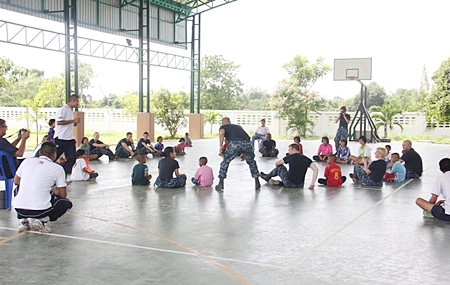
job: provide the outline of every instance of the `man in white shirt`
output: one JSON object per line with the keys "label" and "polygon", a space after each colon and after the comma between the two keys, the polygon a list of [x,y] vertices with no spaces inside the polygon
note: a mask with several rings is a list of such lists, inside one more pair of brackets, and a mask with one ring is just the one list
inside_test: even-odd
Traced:
{"label": "man in white shirt", "polygon": [[261,122],[261,126],[258,127],[255,133],[252,137],[251,143],[253,148],[254,148],[254,141],[260,139],[261,141],[259,145],[259,149],[262,145],[262,144],[266,139],[267,134],[270,133],[269,128],[265,126],[265,119],[262,119]]}
{"label": "man in white shirt", "polygon": [[79,98],[75,95],[71,95],[69,99],[68,103],[63,106],[58,110],[56,118],[56,122],[54,138],[55,144],[57,148],[57,154],[56,158],[59,158],[65,152],[66,162],[62,165],[66,174],[71,173],[73,164],[75,163],[76,157],[76,143],[73,132],[74,127],[79,123],[79,118],[74,118],[73,112],[73,108],[77,108],[79,103]]}
{"label": "man in white shirt", "polygon": [[71,201],[66,199],[67,195],[64,169],[59,165],[53,162],[56,158],[56,148],[54,144],[50,142],[44,142],[40,150],[40,158],[34,157],[24,160],[18,169],[14,178],[14,184],[18,185],[13,202],[19,221],[19,233],[30,229],[28,218],[32,218],[36,219],[33,223],[33,227],[44,233],[50,233],[49,221],[55,221],[65,213],[72,207]]}
{"label": "man in white shirt", "polygon": [[[450,201],[449,203],[450,195],[450,158],[444,158],[439,162],[440,170],[445,174],[438,177],[435,182],[431,193],[431,197],[428,202],[424,198],[419,198],[415,201],[417,205],[424,210],[424,216],[428,218],[430,213],[434,217],[440,220],[446,221],[450,221]],[[439,196],[442,196],[443,199],[438,201]]]}

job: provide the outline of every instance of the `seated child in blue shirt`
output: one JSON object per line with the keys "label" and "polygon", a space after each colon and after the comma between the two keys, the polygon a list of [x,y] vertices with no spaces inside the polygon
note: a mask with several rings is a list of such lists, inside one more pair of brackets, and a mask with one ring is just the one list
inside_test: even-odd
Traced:
{"label": "seated child in blue shirt", "polygon": [[338,150],[336,155],[337,159],[336,162],[339,163],[349,163],[349,159],[351,154],[350,149],[347,145],[347,140],[343,139],[340,142],[340,146]]}

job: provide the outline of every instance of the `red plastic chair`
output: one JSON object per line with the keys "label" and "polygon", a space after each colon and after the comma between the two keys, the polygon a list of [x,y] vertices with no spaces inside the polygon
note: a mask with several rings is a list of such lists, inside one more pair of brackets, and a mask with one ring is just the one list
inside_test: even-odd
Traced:
{"label": "red plastic chair", "polygon": [[[11,209],[12,196],[13,188],[14,177],[16,172],[16,167],[11,155],[4,151],[0,150],[0,181],[5,181],[5,199],[6,209],[9,210]],[[10,168],[13,178],[7,178],[6,176],[5,169],[3,163],[3,157],[5,157],[7,162],[10,167]]]}

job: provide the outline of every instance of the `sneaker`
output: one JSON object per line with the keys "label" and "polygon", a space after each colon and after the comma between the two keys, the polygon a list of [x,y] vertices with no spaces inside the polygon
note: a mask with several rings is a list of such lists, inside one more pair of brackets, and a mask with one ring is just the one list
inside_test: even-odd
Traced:
{"label": "sneaker", "polygon": [[350,172],[349,177],[353,179],[354,178],[354,174],[352,172],[351,174]]}
{"label": "sneaker", "polygon": [[263,172],[260,172],[260,177],[263,179],[267,182],[269,182],[271,180],[269,176]]}
{"label": "sneaker", "polygon": [[423,213],[423,217],[428,218],[434,218],[432,219],[436,218],[428,211],[424,210]]}
{"label": "sneaker", "polygon": [[269,179],[268,183],[270,184],[268,185],[279,186],[284,186],[284,185],[281,181],[272,179]]}
{"label": "sneaker", "polygon": [[29,222],[28,221],[23,223],[21,221],[18,228],[19,233],[22,232],[30,230]]}
{"label": "sneaker", "polygon": [[52,232],[48,224],[50,223],[46,222],[44,224],[41,220],[37,219],[33,222],[33,227],[37,229],[42,233],[50,233]]}

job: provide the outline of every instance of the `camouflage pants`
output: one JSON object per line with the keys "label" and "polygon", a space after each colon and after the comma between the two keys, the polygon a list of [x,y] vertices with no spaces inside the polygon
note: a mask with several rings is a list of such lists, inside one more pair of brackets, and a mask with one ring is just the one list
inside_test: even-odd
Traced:
{"label": "camouflage pants", "polygon": [[226,178],[229,164],[236,156],[243,154],[248,165],[249,165],[251,174],[253,178],[259,177],[259,173],[256,162],[254,159],[255,156],[253,148],[249,140],[231,140],[228,145],[226,149],[224,154],[224,158],[220,165],[220,168],[218,178]]}
{"label": "camouflage pants", "polygon": [[348,136],[348,128],[344,128],[340,127],[337,130],[336,135],[334,139],[335,143],[335,150],[337,151],[339,149],[340,145],[340,141],[343,139],[347,140]]}
{"label": "camouflage pants", "polygon": [[187,178],[188,177],[184,174],[179,174],[181,175],[175,178],[161,179],[158,176],[155,182],[155,185],[159,187],[166,188],[179,188],[185,186]]}

